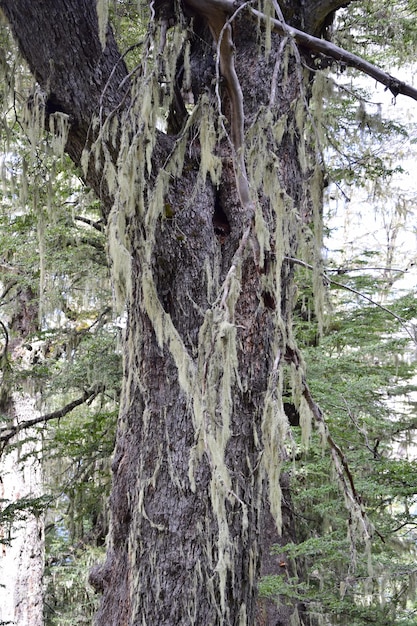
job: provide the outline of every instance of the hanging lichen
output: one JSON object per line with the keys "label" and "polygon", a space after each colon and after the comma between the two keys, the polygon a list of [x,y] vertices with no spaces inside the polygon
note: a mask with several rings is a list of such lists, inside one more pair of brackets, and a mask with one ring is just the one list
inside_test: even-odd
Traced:
{"label": "hanging lichen", "polygon": [[211,179],[214,184],[219,184],[221,171],[221,159],[216,154],[216,147],[220,139],[216,121],[216,114],[212,104],[209,100],[208,96],[203,95],[199,104],[201,111],[200,131],[201,153],[201,174],[203,181],[208,173]]}
{"label": "hanging lichen", "polygon": [[[306,446],[311,432],[311,410],[304,396],[305,369],[301,360],[288,366],[291,354],[297,354],[290,316],[293,304],[292,267],[294,251],[301,250],[315,266],[320,264],[321,229],[319,165],[312,150],[307,97],[302,88],[307,78],[300,67],[289,105],[282,108],[276,100],[276,84],[271,89],[271,98],[244,129],[243,120],[226,118],[220,75],[221,64],[232,116],[240,116],[244,110],[243,96],[234,67],[234,53],[220,42],[222,36],[232,37],[229,26],[211,28],[217,39],[216,81],[214,93],[207,89],[194,104],[191,114],[171,142],[171,148],[161,169],[154,171],[153,154],[175,95],[174,90],[179,65],[184,67],[184,89],[192,85],[190,48],[179,25],[167,34],[152,23],[141,68],[133,82],[129,109],[122,121],[118,162],[115,167],[104,144],[112,141],[111,121],[100,120],[100,137],[92,149],[115,199],[108,221],[108,244],[119,307],[127,300],[151,324],[158,350],[173,362],[193,430],[193,444],[189,449],[187,485],[169,460],[167,466],[171,485],[196,494],[201,467],[208,466],[210,475],[206,495],[211,519],[200,520],[205,552],[213,571],[207,585],[220,622],[228,623],[227,587],[239,574],[234,568],[239,546],[231,531],[230,509],[240,522],[240,539],[247,537],[250,515],[264,504],[245,500],[227,453],[232,440],[237,396],[242,395],[239,334],[236,318],[246,277],[242,274],[245,263],[257,267],[260,278],[259,310],[270,308],[271,339],[270,370],[252,433],[260,454],[257,469],[246,488],[262,496],[263,483],[267,483],[270,508],[279,530],[282,526],[280,476],[286,453],[285,447],[289,426],[282,402],[288,385],[301,418],[303,442]],[[244,225],[227,267],[221,267],[221,251],[204,260],[201,273],[202,287],[208,296],[207,308],[201,311],[197,344],[192,347],[178,329],[162,298],[157,269],[181,262],[156,253],[162,223],[169,239],[178,221],[206,187],[211,190],[213,202],[224,183],[225,169],[232,164],[235,179],[233,192],[241,203],[241,214],[255,219]],[[162,440],[152,474],[139,480],[130,493],[135,498],[134,513],[138,529],[143,519],[163,536],[165,524],[153,521],[146,508],[146,489],[157,486],[163,464],[164,449]],[[293,79],[295,57],[285,45],[278,59],[272,45],[270,21],[260,40],[268,63],[276,68],[274,80],[286,84]],[[126,359],[125,396],[129,404],[129,390],[137,384],[138,360],[148,356],[137,352],[142,340],[137,330],[131,331]],[[193,173],[192,190],[188,185],[186,198],[176,195],[179,206],[170,206],[172,189],[187,174]],[[141,589],[140,567],[133,569],[132,601],[138,616],[141,609],[134,590]],[[293,159],[298,169],[297,190],[281,163],[283,158]],[[142,418],[142,435],[151,437],[152,426],[146,398]],[[164,586],[156,567],[154,573],[155,595]],[[143,546],[135,547],[136,537],[131,537],[130,554],[134,560]],[[247,624],[247,608],[241,604],[238,624]],[[204,575],[196,566],[193,583],[197,589]],[[253,587],[256,556],[252,554],[249,582]],[[192,214],[196,230],[200,229],[198,205]],[[185,280],[184,289],[193,307],[191,289]],[[85,172],[90,164],[91,152],[83,156]],[[177,240],[193,247],[181,231]],[[198,152],[198,168],[192,162]],[[283,142],[291,156],[281,150]],[[293,242],[305,240],[297,249]],[[121,420],[121,433],[128,426]],[[203,532],[206,523],[211,532]],[[321,289],[317,279],[315,289]]]}
{"label": "hanging lichen", "polygon": [[106,36],[108,24],[109,10],[109,0],[96,0],[97,13],[98,19],[99,33],[99,37],[102,48],[104,49],[106,45]]}

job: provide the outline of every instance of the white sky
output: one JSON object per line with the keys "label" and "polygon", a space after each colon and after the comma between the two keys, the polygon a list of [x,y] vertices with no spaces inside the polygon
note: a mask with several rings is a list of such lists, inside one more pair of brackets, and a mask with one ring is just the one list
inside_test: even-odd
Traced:
{"label": "white sky", "polygon": [[[352,261],[359,251],[365,249],[380,251],[383,259],[386,254],[388,238],[392,233],[393,219],[396,223],[398,232],[395,244],[396,251],[393,266],[402,269],[408,268],[407,272],[396,284],[397,289],[417,289],[417,144],[405,140],[402,146],[393,145],[393,154],[406,172],[395,175],[390,186],[390,193],[386,199],[369,200],[369,190],[348,187],[349,201],[333,184],[329,190],[328,209],[331,217],[327,224],[332,230],[329,238],[325,240],[325,246],[328,251],[327,257],[342,265],[352,265]],[[372,102],[380,104],[382,116],[410,127],[410,133],[417,140],[416,123],[417,102],[404,96],[399,96],[394,100],[391,93],[371,79],[364,77],[362,86],[370,90]],[[393,69],[390,74],[410,84],[415,84],[416,78],[411,70],[404,69],[400,71]],[[395,206],[402,198],[406,198],[404,205],[408,215],[396,216]],[[376,260],[369,259],[369,265],[374,267]],[[395,149],[402,150],[396,156]],[[359,85],[356,78],[354,84]]]}

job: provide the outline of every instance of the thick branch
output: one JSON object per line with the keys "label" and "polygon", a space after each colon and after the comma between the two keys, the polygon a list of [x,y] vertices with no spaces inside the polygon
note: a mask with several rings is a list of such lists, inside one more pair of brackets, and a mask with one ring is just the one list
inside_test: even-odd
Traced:
{"label": "thick branch", "polygon": [[[283,22],[276,19],[267,18],[265,14],[248,6],[248,11],[258,20],[264,22],[268,20],[274,31],[280,34],[293,37],[297,43],[315,52],[337,60],[370,76],[385,86],[396,96],[400,94],[417,100],[417,89],[392,76],[364,59],[327,41],[311,35],[301,30],[294,28]],[[188,0],[187,4],[195,10],[202,15],[208,20],[221,19],[226,15],[231,16],[236,11],[236,7],[248,4],[244,2],[235,2],[231,0]],[[330,0],[326,3],[318,2],[324,14],[351,3]]]}
{"label": "thick branch", "polygon": [[[385,72],[371,63],[356,55],[325,40],[315,37],[275,19],[270,19],[273,28],[277,33],[293,37],[297,43],[306,47],[314,52],[319,53],[353,67],[370,76],[388,88],[395,97],[400,94],[411,98],[417,100],[417,89],[405,83]],[[266,16],[258,10],[250,8],[250,13],[262,21],[266,21]]]}
{"label": "thick branch", "polygon": [[103,386],[99,384],[85,391],[81,397],[71,402],[59,409],[48,414],[22,422],[18,424],[10,425],[0,428],[0,441],[3,447],[19,432],[42,423],[45,423],[52,420],[62,418],[77,407],[87,402],[92,400],[103,391]]}
{"label": "thick branch", "polygon": [[90,226],[98,231],[98,232],[103,233],[105,230],[103,220],[95,221],[85,217],[81,216],[75,216],[74,220],[82,222]]}

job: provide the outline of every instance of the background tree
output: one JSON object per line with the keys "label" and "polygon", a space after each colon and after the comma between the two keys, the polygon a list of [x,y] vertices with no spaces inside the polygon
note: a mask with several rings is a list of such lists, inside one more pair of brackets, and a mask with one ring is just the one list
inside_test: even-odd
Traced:
{"label": "background tree", "polygon": [[[139,66],[129,73],[107,25],[105,4],[77,0],[47,1],[36,7],[26,0],[0,1],[21,50],[45,95],[39,118],[59,113],[66,122],[66,150],[100,198],[116,288],[121,303],[127,300],[128,320],[124,344],[124,382],[113,469],[111,540],[105,565],[95,571],[91,581],[104,592],[97,623],[203,624],[255,622],[257,579],[272,565],[268,555],[282,525],[280,471],[285,459],[284,442],[288,427],[283,398],[290,394],[307,435],[312,414],[330,444],[353,520],[359,521],[366,541],[371,539],[371,529],[339,448],[333,442],[305,379],[304,365],[292,332],[295,258],[313,265],[316,313],[320,320],[323,289],[320,255],[323,168],[316,123],[310,106],[314,77],[325,52],[374,74],[396,94],[403,92],[416,97],[412,89],[303,31],[320,37],[334,11],[348,3],[335,1],[263,3],[257,9],[223,0],[177,4],[156,1],[149,6],[149,27]],[[288,624],[294,607],[282,607],[274,619]]]}
{"label": "background tree", "polygon": [[82,564],[100,558],[107,526],[103,504],[109,485],[109,460],[114,441],[114,427],[120,388],[120,352],[117,346],[119,329],[111,319],[111,294],[103,231],[96,200],[88,189],[84,188],[68,158],[63,158],[63,147],[59,131],[64,120],[57,115],[49,121],[55,132],[47,132],[44,117],[32,103],[42,97],[13,45],[9,31],[3,23],[1,33],[4,61],[1,94],[2,118],[1,139],[2,185],[0,206],[1,316],[4,339],[1,366],[1,505],[0,522],[2,542],[0,620],[22,624],[64,624],[71,604],[69,623],[81,619],[90,624],[94,597],[92,588],[87,594],[87,571],[81,576]]}

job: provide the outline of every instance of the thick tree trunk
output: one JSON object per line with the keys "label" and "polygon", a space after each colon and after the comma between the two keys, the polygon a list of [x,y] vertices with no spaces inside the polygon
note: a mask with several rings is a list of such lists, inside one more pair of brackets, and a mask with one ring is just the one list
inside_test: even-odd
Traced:
{"label": "thick tree trunk", "polygon": [[[154,205],[160,178],[150,181],[147,196],[148,226],[143,228],[143,215],[129,213],[128,247],[132,255],[131,287],[126,342],[124,395],[113,467],[114,478],[111,502],[113,521],[108,557],[104,567],[95,573],[95,580],[105,592],[97,623],[166,626],[193,624],[254,624],[256,615],[256,588],[263,550],[268,552],[271,544],[278,541],[280,495],[279,476],[286,426],[280,388],[285,357],[291,344],[292,268],[283,256],[295,256],[300,223],[309,221],[312,211],[306,180],[311,174],[306,164],[300,164],[303,127],[295,119],[309,93],[308,76],[281,58],[279,38],[267,58],[260,51],[256,29],[243,18],[233,23],[237,70],[243,92],[247,128],[266,137],[253,139],[253,149],[264,150],[267,156],[248,160],[257,208],[257,227],[253,226],[237,192],[232,152],[227,140],[220,141],[217,150],[223,165],[218,185],[200,178],[200,151],[190,143],[180,177],[164,188],[164,207]],[[274,139],[272,127],[285,117],[285,124],[279,142]],[[276,623],[286,623],[294,609],[287,609],[274,618]],[[275,72],[279,97],[271,98],[271,77]],[[133,123],[133,136],[141,131],[142,119],[137,126]],[[232,124],[234,111],[224,104]],[[264,195],[263,184],[275,187]],[[286,80],[282,74],[289,69],[292,78]],[[258,166],[270,171],[257,173],[253,172]],[[275,612],[269,610],[269,624]]]}
{"label": "thick tree trunk", "polygon": [[[256,591],[262,556],[278,538],[281,494],[279,480],[287,424],[281,399],[288,381],[284,372],[295,350],[291,332],[291,313],[294,296],[290,258],[296,254],[300,237],[312,245],[306,231],[320,205],[320,165],[311,163],[308,144],[310,73],[298,63],[301,58],[289,41],[265,35],[243,10],[233,20],[233,30],[228,30],[223,13],[210,2],[186,3],[189,16],[195,10],[189,62],[190,82],[198,106],[194,121],[178,137],[153,133],[159,88],[170,90],[169,52],[163,52],[160,68],[150,63],[154,75],[143,75],[129,101],[124,90],[126,71],[110,34],[105,52],[100,49],[94,3],[86,0],[0,0],[30,67],[56,107],[71,116],[67,150],[78,164],[84,145],[91,146],[99,134],[90,132],[91,117],[118,113],[119,130],[107,139],[99,166],[87,169],[86,177],[103,199],[116,278],[128,301],[124,388],[113,468],[112,527],[106,564],[91,575],[94,585],[104,591],[97,624],[147,626],[254,624],[256,616]],[[286,16],[298,26],[305,24],[302,6],[327,3],[285,2]],[[245,161],[237,121],[242,101],[245,115]],[[288,612],[268,617],[268,624],[288,624]],[[213,38],[219,37],[220,64],[216,69]],[[182,53],[173,36],[171,44],[181,67]],[[157,16],[169,3],[160,2],[152,6]],[[181,107],[171,107],[171,117],[185,112]],[[170,16],[182,20],[177,9]],[[224,76],[223,86],[218,80],[219,70]],[[236,85],[233,63],[241,88]]]}

